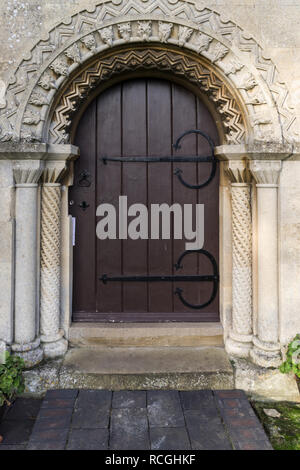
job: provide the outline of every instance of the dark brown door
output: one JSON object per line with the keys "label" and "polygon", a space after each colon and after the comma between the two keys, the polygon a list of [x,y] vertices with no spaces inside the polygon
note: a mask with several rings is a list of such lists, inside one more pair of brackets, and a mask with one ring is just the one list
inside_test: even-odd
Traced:
{"label": "dark brown door", "polygon": [[[186,240],[148,240],[99,240],[96,236],[96,226],[99,219],[96,215],[97,206],[102,203],[111,203],[118,209],[119,195],[128,196],[128,206],[135,203],[143,203],[149,208],[152,203],[205,204],[205,236],[204,249],[211,253],[218,263],[219,253],[219,171],[210,184],[199,190],[186,188],[173,173],[179,167],[185,180],[194,185],[206,179],[210,172],[211,164],[190,162],[179,163],[103,162],[102,157],[139,156],[163,156],[175,154],[173,144],[181,133],[191,129],[199,129],[210,135],[217,146],[218,140],[217,130],[213,119],[203,102],[191,92],[181,86],[164,80],[152,79],[135,79],[118,84],[99,95],[86,110],[78,126],[75,144],[80,147],[81,155],[75,166],[74,186],[70,190],[70,212],[76,219],[76,238],[74,252],[73,320],[81,321],[219,321],[219,296],[206,308],[199,310],[186,307],[174,293],[176,287],[181,287],[188,302],[192,304],[199,304],[209,299],[212,288],[212,282],[109,282],[105,284],[98,279],[105,273],[110,276],[155,276],[176,274],[174,266],[179,256],[184,252]],[[212,273],[211,263],[203,256],[191,254],[185,258],[180,274],[189,275],[204,275]],[[206,141],[201,136],[190,135],[183,140],[181,150],[175,152],[177,156],[186,155],[191,156],[208,155],[210,150]]]}

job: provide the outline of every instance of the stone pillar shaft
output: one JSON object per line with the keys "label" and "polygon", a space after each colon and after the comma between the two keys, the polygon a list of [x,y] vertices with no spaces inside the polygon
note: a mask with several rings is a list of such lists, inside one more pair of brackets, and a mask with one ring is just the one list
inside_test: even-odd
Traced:
{"label": "stone pillar shaft", "polygon": [[37,182],[41,174],[39,161],[34,163],[32,168],[17,169],[14,173],[16,181],[16,201],[15,208],[16,230],[16,251],[15,274],[15,300],[14,343],[11,348],[16,354],[22,356],[25,362],[28,367],[35,365],[42,360],[43,354],[40,348],[40,340],[37,336],[37,311],[36,307],[37,291],[37,192],[38,186]]}
{"label": "stone pillar shaft", "polygon": [[254,348],[251,354],[252,359],[259,365],[265,367],[277,366],[280,362],[280,346],[278,342],[279,328],[278,276],[278,180],[281,167],[281,161],[252,161],[250,167],[257,184],[257,218],[258,226],[257,230],[258,282],[258,292],[257,335],[254,339]]}
{"label": "stone pillar shaft", "polygon": [[278,264],[277,241],[277,191],[276,187],[261,185],[257,185],[257,207],[259,224],[258,225],[258,306],[259,313],[258,332],[258,337],[264,341],[277,342],[278,336]]}
{"label": "stone pillar shaft", "polygon": [[232,240],[233,252],[232,256],[233,262],[233,274],[232,278],[233,300],[233,331],[238,334],[247,335],[251,335],[252,331],[252,237],[251,209],[250,194],[250,185],[246,183],[232,183]]}
{"label": "stone pillar shaft", "polygon": [[243,161],[229,161],[225,170],[231,181],[232,217],[232,325],[229,336],[226,342],[226,348],[229,354],[235,355],[239,357],[248,357],[252,344],[252,227],[251,204],[251,187],[249,181],[249,174]]}
{"label": "stone pillar shaft", "polygon": [[37,230],[37,184],[18,184],[16,187],[16,253],[15,276],[16,283],[15,298],[15,341],[18,343],[26,343],[34,341],[36,334],[36,290],[37,242],[36,238]]}
{"label": "stone pillar shaft", "polygon": [[[63,355],[67,349],[67,342],[63,337],[64,333],[60,328],[60,312],[61,248],[61,187],[59,183],[51,182],[45,182],[42,186],[41,225],[41,285],[40,308],[40,324],[41,338],[45,356],[48,357],[57,357]],[[57,176],[55,172],[44,172],[44,180],[49,181],[56,180]]]}

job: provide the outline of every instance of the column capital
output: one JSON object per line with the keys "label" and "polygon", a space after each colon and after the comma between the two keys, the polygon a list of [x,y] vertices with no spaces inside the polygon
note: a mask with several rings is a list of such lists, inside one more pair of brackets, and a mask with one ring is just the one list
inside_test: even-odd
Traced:
{"label": "column capital", "polygon": [[44,166],[44,161],[38,160],[16,160],[13,165],[13,174],[16,185],[28,185],[37,184],[41,176]]}
{"label": "column capital", "polygon": [[44,169],[42,173],[42,181],[45,185],[45,183],[50,184],[55,184],[59,183],[64,175],[67,168],[67,164],[66,161],[58,160],[60,161],[50,160],[52,161],[47,161],[46,160]]}
{"label": "column capital", "polygon": [[241,184],[241,183],[248,184],[251,182],[251,175],[249,171],[248,162],[244,160],[228,160],[227,162],[226,160],[224,167],[225,173],[229,179],[231,183],[236,184],[236,183]]}
{"label": "column capital", "polygon": [[257,185],[264,185],[277,186],[281,169],[282,169],[282,162],[277,160],[254,160],[250,162],[250,170],[255,180]]}

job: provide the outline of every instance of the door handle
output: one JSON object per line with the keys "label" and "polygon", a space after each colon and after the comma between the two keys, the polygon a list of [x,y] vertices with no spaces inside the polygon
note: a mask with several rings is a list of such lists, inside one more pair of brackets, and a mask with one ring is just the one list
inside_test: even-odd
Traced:
{"label": "door handle", "polygon": [[91,174],[86,170],[82,171],[79,176],[78,186],[81,187],[90,187],[91,185],[91,181],[88,179],[91,178]]}

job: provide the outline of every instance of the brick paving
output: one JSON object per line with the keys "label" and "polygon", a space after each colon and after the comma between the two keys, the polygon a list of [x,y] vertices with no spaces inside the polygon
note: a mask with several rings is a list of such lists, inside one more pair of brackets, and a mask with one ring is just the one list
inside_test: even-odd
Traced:
{"label": "brick paving", "polygon": [[48,392],[43,400],[18,399],[3,421],[0,425],[0,432],[4,437],[0,450],[10,449],[47,450],[272,450],[271,445],[244,392],[239,390],[213,391],[206,390],[181,392],[175,391],[120,391],[114,392],[102,390],[53,390]]}
{"label": "brick paving", "polygon": [[18,398],[13,405],[7,412],[4,418],[0,423],[0,433],[4,438],[3,442],[0,446],[0,450],[25,450],[42,403],[42,399],[32,399]]}

